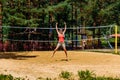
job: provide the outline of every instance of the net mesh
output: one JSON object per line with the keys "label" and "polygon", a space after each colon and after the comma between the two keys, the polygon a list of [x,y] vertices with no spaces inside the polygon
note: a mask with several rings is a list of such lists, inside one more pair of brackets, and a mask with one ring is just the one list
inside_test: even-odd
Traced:
{"label": "net mesh", "polygon": [[[23,27],[5,26],[0,27],[2,28],[1,34],[0,43],[1,48],[0,51],[21,51],[38,50],[53,50],[56,46],[58,39],[56,31],[56,29],[51,27],[49,28],[41,28]],[[110,26],[106,26],[88,27],[77,27],[67,28],[65,35],[65,43],[68,50],[79,49],[88,49],[105,48],[113,48],[113,46],[110,41],[112,41],[110,36],[108,35],[114,34],[114,26],[112,25],[108,25]]]}

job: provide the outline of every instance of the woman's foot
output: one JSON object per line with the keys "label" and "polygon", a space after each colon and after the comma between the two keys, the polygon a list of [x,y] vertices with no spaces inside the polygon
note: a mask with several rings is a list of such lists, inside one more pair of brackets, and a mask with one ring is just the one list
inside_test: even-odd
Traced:
{"label": "woman's foot", "polygon": [[66,61],[68,61],[68,57],[66,57]]}

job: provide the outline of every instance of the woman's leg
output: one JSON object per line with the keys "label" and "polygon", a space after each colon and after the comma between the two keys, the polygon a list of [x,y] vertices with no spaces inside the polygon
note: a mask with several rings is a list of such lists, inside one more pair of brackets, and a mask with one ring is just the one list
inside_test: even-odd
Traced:
{"label": "woman's leg", "polygon": [[65,45],[65,43],[63,43],[62,46],[66,56],[66,59],[68,59],[68,56],[67,51]]}
{"label": "woman's leg", "polygon": [[61,44],[59,42],[54,50],[53,55],[52,53],[52,57],[54,57],[54,55],[57,50],[60,46]]}

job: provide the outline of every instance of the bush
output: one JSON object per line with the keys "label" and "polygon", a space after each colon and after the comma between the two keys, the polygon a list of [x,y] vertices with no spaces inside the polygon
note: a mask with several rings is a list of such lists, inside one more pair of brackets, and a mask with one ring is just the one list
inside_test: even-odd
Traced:
{"label": "bush", "polygon": [[90,70],[85,70],[87,71],[78,71],[79,80],[92,80],[94,78],[92,77],[96,75],[94,73],[89,71]]}
{"label": "bush", "polygon": [[11,75],[6,75],[0,74],[0,80],[13,80],[13,76]]}
{"label": "bush", "polygon": [[14,78],[11,74],[7,75],[0,74],[0,80],[25,80],[22,78]]}
{"label": "bush", "polygon": [[71,73],[67,71],[62,71],[59,75],[60,77],[66,79],[70,79],[70,78],[72,74],[73,73]]}
{"label": "bush", "polygon": [[106,77],[105,76],[99,77],[100,76],[96,77],[96,75],[92,72],[91,72],[88,70],[84,71],[78,71],[79,80],[120,80],[119,78]]}
{"label": "bush", "polygon": [[46,78],[46,80],[53,80],[50,78]]}

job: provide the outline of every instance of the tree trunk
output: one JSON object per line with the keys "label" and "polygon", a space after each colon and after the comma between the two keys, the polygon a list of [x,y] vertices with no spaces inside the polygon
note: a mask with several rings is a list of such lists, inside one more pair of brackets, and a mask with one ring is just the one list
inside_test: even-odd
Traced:
{"label": "tree trunk", "polygon": [[78,38],[77,34],[78,36],[78,34],[77,30],[78,32],[77,27],[78,23],[77,18],[78,20],[77,12],[77,8],[75,6],[75,20],[76,32],[76,43],[75,44],[77,49]]}
{"label": "tree trunk", "polygon": [[[98,48],[101,48],[101,40],[99,39],[101,36],[101,32],[100,28],[98,28],[98,35],[97,33],[98,37]],[[97,23],[99,27],[100,26],[101,24],[102,18],[99,18]]]}
{"label": "tree trunk", "polygon": [[[2,4],[0,2],[0,26],[2,26]],[[0,38],[2,37],[2,33],[1,35],[2,31],[2,27],[0,27]]]}
{"label": "tree trunk", "polygon": [[[96,34],[95,33],[96,22],[94,20],[93,27],[94,27],[93,30],[93,36],[92,36],[94,39]],[[93,41],[93,48],[95,48],[95,41]]]}
{"label": "tree trunk", "polygon": [[[71,19],[72,23],[72,28],[73,26],[73,17],[74,19],[73,13],[74,9],[73,11],[74,6],[73,8],[73,2],[72,4],[72,21]],[[73,29],[72,31],[72,50],[74,46],[73,37]]]}
{"label": "tree trunk", "polygon": [[[0,2],[0,26],[3,26],[2,25],[2,4]],[[0,28],[1,31],[1,27]]]}
{"label": "tree trunk", "polygon": [[45,11],[43,9],[42,14],[42,27],[45,27]]}

